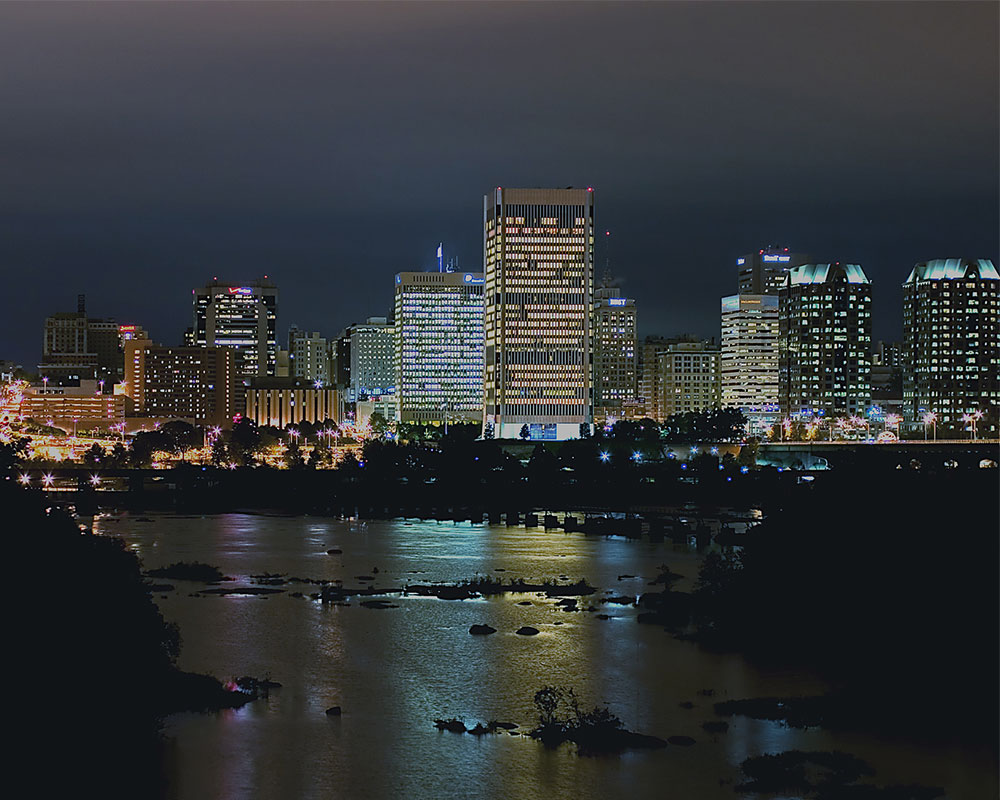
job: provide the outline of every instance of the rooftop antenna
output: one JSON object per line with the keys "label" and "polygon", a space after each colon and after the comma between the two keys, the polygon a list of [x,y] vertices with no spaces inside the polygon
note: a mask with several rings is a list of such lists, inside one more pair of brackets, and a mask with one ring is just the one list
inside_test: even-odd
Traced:
{"label": "rooftop antenna", "polygon": [[610,267],[610,252],[611,234],[610,230],[606,230],[604,239],[605,243],[605,269],[602,278],[602,288],[611,288],[613,281],[613,276]]}
{"label": "rooftop antenna", "polygon": [[437,258],[438,262],[439,272],[444,272],[443,261],[443,243],[439,243],[437,250]]}

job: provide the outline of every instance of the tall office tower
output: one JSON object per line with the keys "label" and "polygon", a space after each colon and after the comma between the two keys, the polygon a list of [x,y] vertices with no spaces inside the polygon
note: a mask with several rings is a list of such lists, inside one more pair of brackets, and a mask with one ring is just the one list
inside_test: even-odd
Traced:
{"label": "tall office tower", "polygon": [[676,414],[705,411],[721,407],[720,376],[721,353],[719,345],[712,341],[676,341],[667,345],[665,349],[656,353],[659,376],[659,410],[663,419]]}
{"label": "tall office tower", "polygon": [[288,341],[289,377],[327,385],[330,379],[329,352],[328,341],[317,332],[308,333],[292,325],[289,330]]}
{"label": "tall office tower", "polygon": [[[274,284],[264,280],[241,286],[234,286],[213,281],[204,287],[192,290],[194,321],[192,340],[197,347],[225,346],[233,349],[236,380],[241,384],[254,377],[274,375],[276,370],[276,319],[278,290]],[[242,396],[236,405],[242,408]]]}
{"label": "tall office tower", "polygon": [[525,425],[532,439],[565,439],[579,437],[582,425],[591,425],[593,415],[591,323],[593,304],[594,198],[592,189],[498,189],[484,197],[485,326],[484,425],[498,438],[517,438]]}
{"label": "tall office tower", "polygon": [[779,309],[779,402],[781,415],[798,419],[816,416],[835,417],[865,415],[871,402],[871,285],[860,265],[835,263],[829,264],[809,264],[792,269],[780,294]]}
{"label": "tall office tower", "polygon": [[347,340],[346,351],[348,373],[347,402],[353,403],[360,399],[391,393],[394,389],[395,377],[394,363],[395,341],[394,325],[385,317],[370,317],[363,323],[355,323],[348,327],[341,336]]}
{"label": "tall office tower", "polygon": [[484,279],[482,273],[402,272],[395,276],[395,382],[399,419],[404,422],[433,422],[458,419],[481,422],[483,415],[483,295]]}
{"label": "tall office tower", "polygon": [[768,295],[777,296],[781,287],[785,282],[785,277],[792,268],[811,262],[811,257],[805,254],[789,252],[788,248],[778,248],[770,246],[755,253],[747,254],[737,259],[738,273],[738,294]]}
{"label": "tall office tower", "polygon": [[85,294],[78,296],[78,308],[76,312],[57,313],[47,318],[45,324],[42,361],[38,366],[39,374],[48,379],[54,385],[77,384],[82,380],[97,380],[99,388],[106,394],[112,393],[113,387],[123,376],[123,355],[120,345],[117,322],[109,319],[88,318],[86,313]]}
{"label": "tall office tower", "polygon": [[751,434],[758,435],[777,422],[779,416],[778,399],[779,359],[778,354],[779,318],[778,296],[742,294],[721,298],[721,406],[742,409]]}
{"label": "tall office tower", "polygon": [[235,350],[231,347],[164,347],[147,340],[132,340],[126,343],[125,372],[126,394],[134,400],[136,413],[141,416],[158,417],[177,417],[191,420],[194,424],[227,426],[231,425],[234,412],[233,389],[235,370]]}
{"label": "tall office tower", "polygon": [[619,289],[614,287],[597,288],[594,293],[593,336],[594,367],[593,374],[595,422],[601,423],[610,418],[621,419],[627,415],[627,410],[636,402],[638,395],[638,352],[635,299],[623,298]]}
{"label": "tall office tower", "polygon": [[996,410],[1000,400],[1000,298],[1000,276],[990,259],[936,259],[916,264],[904,285],[904,408],[908,424],[919,424],[926,413],[936,413],[938,426],[946,426],[956,433],[964,429],[963,415],[992,410],[989,419],[978,422],[977,433],[996,431]]}

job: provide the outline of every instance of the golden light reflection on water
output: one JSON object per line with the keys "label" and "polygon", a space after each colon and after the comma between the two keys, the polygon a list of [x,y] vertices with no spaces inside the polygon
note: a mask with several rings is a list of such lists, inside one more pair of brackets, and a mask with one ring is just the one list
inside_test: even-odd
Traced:
{"label": "golden light reflection on water", "polygon": [[[584,577],[601,591],[579,605],[599,605],[599,613],[563,611],[554,598],[510,594],[484,600],[446,601],[421,597],[392,597],[394,610],[328,605],[284,594],[267,597],[190,597],[198,586],[174,580],[178,588],[159,602],[167,619],[179,623],[183,638],[182,667],[223,677],[242,674],[268,675],[284,684],[269,700],[215,716],[183,715],[168,723],[172,798],[400,797],[619,797],[629,795],[731,799],[740,761],[747,756],[789,748],[840,749],[866,757],[896,781],[976,786],[988,772],[952,753],[949,762],[929,751],[914,757],[912,748],[734,718],[730,733],[712,737],[701,729],[717,700],[784,694],[810,694],[823,688],[807,675],[761,672],[735,655],[709,653],[651,626],[637,625],[633,607],[595,603],[605,590],[628,595],[656,589],[648,585],[664,562],[692,582],[699,558],[684,546],[463,523],[369,522],[234,515],[186,518],[151,515],[151,523],[123,521],[98,530],[125,537],[151,568],[186,559],[213,564],[242,585],[264,572],[360,584],[355,576],[375,574],[377,586],[399,589],[404,583],[454,581],[479,575],[534,580]],[[695,747],[631,753],[618,758],[580,758],[567,746],[551,752],[523,736],[471,737],[435,731],[434,718],[456,716],[471,725],[493,719],[515,722],[526,732],[536,720],[531,696],[545,683],[575,687],[585,707],[606,703],[632,729],[664,737],[681,734],[697,739]],[[491,624],[498,632],[484,638],[467,633],[473,622]],[[329,719],[323,711],[334,704],[343,707],[343,717]],[[541,630],[535,637],[514,634],[524,624]],[[284,587],[309,593],[316,586]]]}

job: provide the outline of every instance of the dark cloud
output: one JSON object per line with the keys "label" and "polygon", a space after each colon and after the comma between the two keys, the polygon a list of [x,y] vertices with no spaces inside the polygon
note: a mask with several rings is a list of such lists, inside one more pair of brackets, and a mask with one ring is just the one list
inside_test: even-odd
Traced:
{"label": "dark cloud", "polygon": [[639,304],[643,332],[718,331],[718,297],[733,290],[736,256],[773,241],[829,259],[859,260],[876,282],[876,336],[898,337],[900,283],[915,260],[953,255],[996,257],[998,233],[998,7],[995,3],[441,4],[404,3],[0,4],[0,259],[5,277],[0,356],[36,363],[44,315],[73,306],[76,292],[87,291],[91,311],[145,324],[162,341],[174,342],[188,323],[190,288],[216,274],[239,280],[268,272],[281,286],[280,322],[335,333],[344,323],[390,309],[393,272],[431,266],[437,241],[469,268],[481,264],[481,195],[492,186],[594,185],[600,226],[613,230],[610,258]]}

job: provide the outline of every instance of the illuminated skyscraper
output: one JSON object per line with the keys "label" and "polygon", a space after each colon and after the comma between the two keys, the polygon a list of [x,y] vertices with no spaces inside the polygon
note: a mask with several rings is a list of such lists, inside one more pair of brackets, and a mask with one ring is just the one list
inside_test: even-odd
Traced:
{"label": "illuminated skyscraper", "polygon": [[904,414],[909,425],[920,425],[925,414],[935,413],[937,426],[946,426],[956,433],[967,427],[963,415],[993,411],[986,420],[978,421],[977,432],[996,431],[996,409],[1000,401],[1000,277],[990,259],[935,259],[916,264],[904,285]]}
{"label": "illuminated skyscraper", "polygon": [[485,329],[484,424],[498,438],[517,438],[525,425],[532,439],[565,439],[579,437],[581,425],[591,425],[593,408],[591,324],[593,305],[594,196],[592,189],[504,189],[499,187],[484,198]]}
{"label": "illuminated skyscraper", "polygon": [[594,419],[600,424],[610,417],[621,419],[625,416],[626,407],[636,401],[638,390],[637,359],[637,337],[635,300],[622,297],[619,288],[608,287],[595,290],[593,326],[594,370]]}
{"label": "illuminated skyscraper", "polygon": [[871,403],[871,285],[860,265],[837,263],[830,264],[808,264],[792,269],[779,296],[779,399],[781,415],[794,418],[865,416]]}
{"label": "illuminated skyscraper", "polygon": [[[234,286],[213,281],[204,287],[192,290],[194,323],[191,339],[195,346],[204,347],[223,346],[233,349],[236,380],[241,384],[254,377],[271,376],[275,375],[277,346],[276,333],[277,287],[266,281],[256,281],[248,285]],[[235,405],[242,408],[242,396],[238,396]]]}
{"label": "illuminated skyscraper", "polygon": [[779,321],[778,296],[742,294],[721,298],[721,406],[741,409],[749,422],[752,433],[760,433],[778,420],[778,378],[779,370],[778,347]]}
{"label": "illuminated skyscraper", "polygon": [[482,273],[402,272],[395,276],[395,347],[396,393],[400,420],[404,422],[433,422],[458,419],[481,422],[483,414],[483,295],[484,279]]}
{"label": "illuminated skyscraper", "polygon": [[737,259],[738,273],[738,293],[777,296],[788,272],[794,267],[809,263],[812,259],[809,255],[789,252],[788,248],[767,247],[755,253],[750,253]]}

